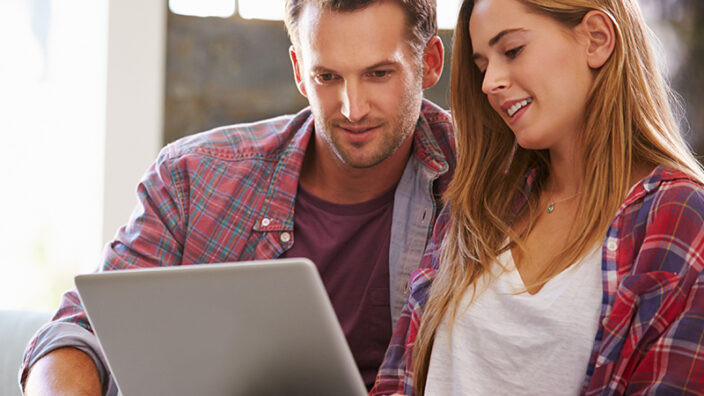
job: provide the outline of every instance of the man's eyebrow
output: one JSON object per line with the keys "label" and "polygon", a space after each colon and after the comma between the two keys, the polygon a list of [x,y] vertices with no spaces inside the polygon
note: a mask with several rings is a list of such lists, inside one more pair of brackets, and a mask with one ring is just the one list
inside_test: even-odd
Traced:
{"label": "man's eyebrow", "polygon": [[[500,32],[499,33],[489,40],[489,46],[492,47],[496,45],[503,37],[509,34],[527,31],[523,28],[515,28],[511,29],[506,29]],[[472,54],[472,59],[475,60],[482,58],[483,56],[477,53]]]}
{"label": "man's eyebrow", "polygon": [[[398,66],[400,62],[393,60],[384,60],[364,68],[365,71],[369,71],[385,67],[394,67]],[[323,66],[317,65],[311,68],[311,73],[335,73],[335,71]]]}
{"label": "man's eyebrow", "polygon": [[399,63],[398,61],[390,60],[386,60],[377,63],[366,68],[366,70],[371,70],[380,68],[385,67],[394,67],[398,65]]}
{"label": "man's eyebrow", "polygon": [[311,73],[332,73],[333,71],[329,69],[322,66],[315,66],[311,68]]}

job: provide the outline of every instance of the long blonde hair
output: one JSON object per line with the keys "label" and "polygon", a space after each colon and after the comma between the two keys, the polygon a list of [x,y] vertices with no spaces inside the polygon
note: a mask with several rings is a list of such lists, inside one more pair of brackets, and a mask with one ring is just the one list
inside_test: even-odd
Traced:
{"label": "long blonde hair", "polygon": [[[525,252],[523,241],[537,218],[539,193],[545,184],[550,159],[547,152],[522,149],[516,146],[514,134],[492,108],[481,89],[483,76],[472,61],[473,51],[469,34],[469,21],[475,0],[465,0],[461,7],[455,32],[451,73],[451,102],[458,154],[456,172],[445,197],[449,204],[451,218],[441,251],[441,264],[424,311],[413,354],[414,386],[417,394],[423,394],[436,329],[446,313],[453,324],[461,298],[505,248],[507,237],[519,252]],[[590,158],[590,166],[583,169],[584,186],[573,225],[564,248],[540,276],[538,284],[543,284],[577,260],[586,250],[604,237],[607,228],[627,193],[633,164],[662,165],[683,171],[699,180],[704,180],[704,172],[682,137],[673,113],[674,97],[657,67],[649,39],[649,31],[644,22],[636,0],[518,0],[533,11],[547,16],[570,28],[578,25],[589,11],[598,10],[609,16],[614,24],[616,43],[611,57],[595,74],[595,80],[586,105],[584,133],[580,135],[582,158]],[[528,227],[519,234],[510,225],[517,216],[528,219]],[[530,192],[524,192],[525,176],[531,169],[538,169]],[[516,214],[516,199],[525,199],[526,203]]]}

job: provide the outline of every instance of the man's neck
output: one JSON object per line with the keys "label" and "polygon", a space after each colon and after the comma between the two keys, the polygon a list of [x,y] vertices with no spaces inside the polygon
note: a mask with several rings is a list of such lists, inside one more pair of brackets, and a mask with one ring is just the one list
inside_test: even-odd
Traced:
{"label": "man's neck", "polygon": [[327,148],[318,145],[314,136],[308,146],[299,180],[299,182],[308,192],[327,201],[340,204],[352,204],[368,201],[379,196],[396,185],[401,178],[412,150],[413,135],[411,135],[395,153],[380,163],[368,168],[353,168],[341,162],[332,152],[324,153],[319,152]]}

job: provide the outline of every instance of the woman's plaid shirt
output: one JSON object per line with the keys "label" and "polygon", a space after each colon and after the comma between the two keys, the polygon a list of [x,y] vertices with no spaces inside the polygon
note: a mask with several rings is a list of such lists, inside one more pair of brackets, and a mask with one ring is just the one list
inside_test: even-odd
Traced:
{"label": "woman's plaid shirt", "polygon": [[[589,363],[585,371],[583,394],[590,395],[653,394],[704,394],[704,189],[701,183],[680,172],[659,166],[629,194],[611,223],[602,246],[603,297],[599,326]],[[412,395],[413,372],[410,359],[430,285],[437,272],[440,246],[449,220],[448,210],[443,210],[435,226],[435,232],[420,268],[411,277],[411,292],[408,303],[401,315],[371,395],[385,395],[397,392]]]}

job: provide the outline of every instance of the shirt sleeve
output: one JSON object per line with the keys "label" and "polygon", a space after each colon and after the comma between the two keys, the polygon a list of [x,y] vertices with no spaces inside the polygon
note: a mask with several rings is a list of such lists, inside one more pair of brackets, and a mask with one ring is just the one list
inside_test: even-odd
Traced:
{"label": "shirt sleeve", "polygon": [[99,380],[103,386],[103,394],[113,396],[118,394],[118,389],[116,384],[112,377],[107,370],[107,363],[97,340],[94,334],[80,326],[71,323],[61,322],[51,322],[42,328],[36,335],[37,342],[32,350],[30,355],[26,357],[29,367],[33,366],[37,361],[48,353],[54,350],[65,347],[72,347],[80,350],[88,355],[93,361],[98,371]]}
{"label": "shirt sleeve", "polygon": [[[137,188],[138,203],[127,224],[119,230],[114,240],[106,246],[102,263],[98,271],[104,271],[178,265],[181,263],[186,214],[186,210],[183,204],[186,191],[187,169],[181,169],[170,160],[167,146],[148,170]],[[57,312],[50,323],[45,327],[46,331],[39,331],[28,344],[20,371],[20,383],[23,389],[30,366],[40,358],[53,350],[63,346],[75,346],[90,355],[101,373],[100,378],[104,390],[109,389],[111,380],[101,353],[92,335],[92,329],[77,292],[73,290],[64,294]],[[79,333],[78,328],[85,330]]]}
{"label": "shirt sleeve", "polygon": [[633,373],[625,393],[630,395],[655,394],[700,395],[704,393],[704,344],[703,340],[704,318],[704,276],[700,275],[686,302],[686,306],[684,310],[645,354]]}
{"label": "shirt sleeve", "polygon": [[[658,296],[658,311],[645,324],[639,321],[640,312],[635,313],[635,322],[643,331],[641,340],[632,352],[643,356],[631,356],[632,368],[624,367],[625,376],[632,369],[624,394],[704,394],[704,299],[704,191],[699,185],[689,185],[670,188],[655,203],[643,242],[633,265],[636,270],[647,268],[670,274],[680,280],[671,286],[661,278],[655,291],[667,290]],[[639,311],[648,311],[648,305],[654,293],[640,295]]]}
{"label": "shirt sleeve", "polygon": [[434,231],[419,268],[412,273],[410,279],[410,291],[408,300],[402,310],[383,361],[380,367],[374,386],[370,392],[370,396],[390,395],[396,393],[408,395],[413,395],[413,372],[411,362],[414,342],[419,328],[422,311],[428,296],[429,289],[437,271],[442,241],[444,237],[449,217],[447,205],[439,216],[434,227]]}

